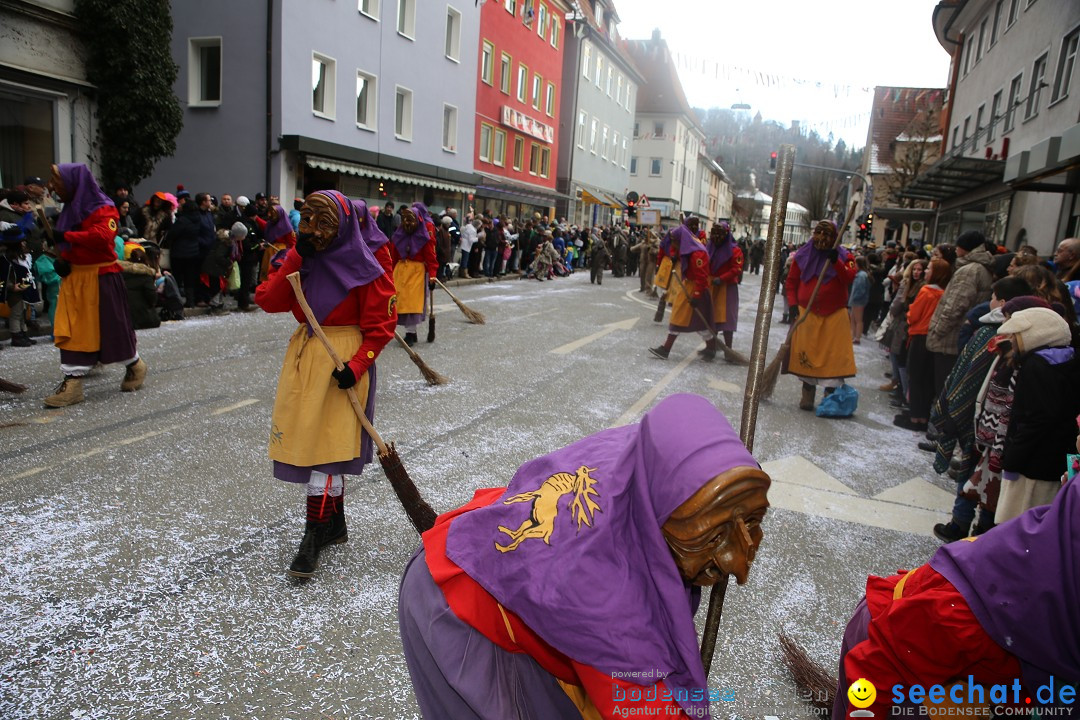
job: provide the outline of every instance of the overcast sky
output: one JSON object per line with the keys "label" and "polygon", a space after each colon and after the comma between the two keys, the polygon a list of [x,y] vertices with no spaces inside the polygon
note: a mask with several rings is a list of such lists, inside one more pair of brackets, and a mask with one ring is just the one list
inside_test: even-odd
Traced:
{"label": "overcast sky", "polygon": [[938,0],[830,0],[823,2],[793,0],[613,0],[621,20],[619,31],[624,38],[646,38],[658,27],[676,57],[683,86],[691,105],[702,107],[728,107],[737,101],[752,105],[750,112],[789,125],[795,119],[857,147],[865,145],[873,86],[946,87],[950,59],[935,38],[930,18]]}

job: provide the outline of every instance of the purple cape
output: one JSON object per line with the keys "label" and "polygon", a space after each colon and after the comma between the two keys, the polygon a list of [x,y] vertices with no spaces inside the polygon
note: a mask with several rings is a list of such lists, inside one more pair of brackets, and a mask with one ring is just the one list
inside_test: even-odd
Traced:
{"label": "purple cape", "polygon": [[399,226],[394,232],[391,238],[401,258],[406,259],[413,259],[431,239],[427,229],[427,223],[432,221],[426,206],[418,202],[412,205],[412,210],[416,214],[418,221],[417,229],[411,234],[406,234],[403,225]]}
{"label": "purple cape", "polygon": [[710,240],[707,246],[707,250],[710,260],[710,269],[713,274],[717,273],[723,266],[733,256],[733,237],[729,231],[722,238],[719,243],[715,243]]}
{"label": "purple cape", "polygon": [[[827,262],[825,251],[815,249],[812,242],[807,242],[794,253],[794,262],[798,265],[800,272],[800,280],[804,282],[815,279],[824,267],[824,276],[821,283],[829,282],[836,274],[833,266]],[[850,253],[843,247],[838,245],[838,260],[846,263]]]}
{"label": "purple cape", "polygon": [[[369,283],[383,275],[383,269],[368,248],[361,235],[355,210],[349,199],[337,191],[326,190],[318,192],[334,200],[338,212],[339,232],[329,247],[302,261],[300,272],[304,294],[318,322],[323,323],[328,315],[339,305],[352,289]],[[287,216],[282,213],[278,217],[284,217],[288,226]]]}
{"label": "purple cape", "polygon": [[[662,671],[671,690],[707,688],[691,607],[691,587],[683,581],[660,529],[671,513],[712,478],[734,467],[759,467],[721,412],[702,396],[683,394],[667,397],[644,415],[640,423],[605,430],[520,466],[503,497],[538,491],[546,480],[572,479],[586,469],[595,481],[593,500],[598,507],[588,523],[575,521],[573,490],[561,496],[549,538],[530,537],[508,553],[495,548],[511,541],[498,527],[516,528],[530,517],[530,505],[508,499],[461,515],[453,521],[447,537],[447,556],[556,650],[603,673]],[[693,717],[708,717],[707,690],[703,701],[679,700]]]}
{"label": "purple cape", "polygon": [[365,201],[361,199],[351,201],[356,211],[358,220],[360,223],[360,232],[367,246],[371,251],[373,255],[379,249],[387,243],[389,239],[378,226],[371,214]]}
{"label": "purple cape", "polygon": [[275,244],[283,237],[293,232],[293,229],[286,212],[279,204],[274,206],[277,213],[277,220],[266,227],[264,236],[265,240],[268,244]]}
{"label": "purple cape", "polygon": [[693,234],[685,224],[684,224],[672,230],[672,236],[678,238],[679,242],[680,264],[682,273],[684,278],[689,260],[689,256],[694,252],[700,251],[708,253],[707,249]]}
{"label": "purple cape", "polygon": [[954,542],[940,548],[929,564],[952,583],[964,597],[982,627],[993,640],[1020,660],[1024,682],[1032,691],[1055,675],[1055,687],[1080,680],[1080,488],[1080,483],[1073,479],[1063,487],[1051,505],[1032,508],[1020,516],[996,527],[973,542]]}
{"label": "purple cape", "polygon": [[71,198],[64,206],[55,223],[55,229],[64,232],[75,229],[93,212],[103,206],[114,206],[113,202],[101,189],[87,166],[80,163],[65,163],[58,165],[60,176]]}

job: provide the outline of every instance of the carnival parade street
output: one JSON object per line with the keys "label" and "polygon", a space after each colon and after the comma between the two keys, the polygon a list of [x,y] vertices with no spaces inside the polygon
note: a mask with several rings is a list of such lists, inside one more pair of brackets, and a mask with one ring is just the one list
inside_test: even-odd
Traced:
{"label": "carnival parade street", "polygon": [[[275,479],[266,453],[285,340],[298,325],[290,313],[236,312],[195,316],[138,332],[138,349],[149,370],[139,392],[117,393],[123,367],[98,368],[83,380],[85,401],[59,410],[41,406],[56,384],[59,351],[47,342],[3,354],[5,379],[28,386],[23,394],[0,394],[0,540],[3,623],[0,627],[0,716],[7,718],[419,718],[399,631],[398,583],[420,540],[376,461],[347,480],[349,542],[323,548],[316,576],[303,582],[285,575],[302,531],[297,514],[303,490]],[[491,282],[452,281],[449,288],[464,304],[486,316],[486,324],[471,324],[441,289],[434,297],[436,340],[413,345],[425,364],[450,380],[433,386],[394,340],[378,356],[378,404],[373,426],[395,449],[425,499],[440,514],[469,502],[476,489],[505,486],[522,463],[598,431],[637,422],[666,398],[683,393],[702,395],[739,428],[748,368],[717,358],[705,361],[697,335],[684,336],[664,361],[647,351],[667,330],[653,321],[656,300],[640,292],[638,277],[606,277],[602,286],[590,283],[588,269],[543,283],[507,276]],[[779,633],[793,637],[814,660],[835,671],[843,630],[871,575],[885,576],[924,564],[941,544],[931,531],[951,510],[956,484],[931,469],[932,455],[916,448],[911,431],[893,426],[888,393],[879,391],[890,365],[878,342],[854,345],[859,410],[849,419],[827,419],[799,409],[800,382],[781,374],[772,397],[760,404],[753,455],[772,478],[763,540],[747,584],[729,587],[709,682],[713,717],[797,717],[809,712],[781,660]],[[749,356],[762,275],[745,274],[734,350]],[[777,295],[767,356],[771,359],[785,338],[783,298]],[[695,615],[700,633],[705,607]]]}

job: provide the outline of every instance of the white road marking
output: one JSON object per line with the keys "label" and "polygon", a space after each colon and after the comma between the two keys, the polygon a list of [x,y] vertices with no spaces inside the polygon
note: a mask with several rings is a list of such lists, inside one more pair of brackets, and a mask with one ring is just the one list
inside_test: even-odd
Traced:
{"label": "white road marking", "polygon": [[631,330],[640,318],[635,317],[626,320],[604,325],[602,330],[586,337],[580,339],[564,345],[550,351],[554,354],[566,355],[579,349],[590,343],[618,330]]}
{"label": "white road marking", "polygon": [[697,348],[682,359],[672,370],[667,373],[635,403],[609,426],[615,427],[627,424],[635,420],[642,411],[649,406],[664,389],[692,362],[697,358]]}
{"label": "white road marking", "polygon": [[708,382],[709,387],[723,392],[736,393],[740,392],[743,388],[735,384],[721,380],[713,379]]}
{"label": "white road marking", "polygon": [[215,416],[236,410],[259,402],[259,399],[250,398],[231,405],[216,409],[210,414]]}
{"label": "white road marking", "polygon": [[627,290],[624,296],[629,300],[642,304],[650,308],[655,310],[659,302],[659,298],[644,299],[640,297],[641,293],[634,290]]}

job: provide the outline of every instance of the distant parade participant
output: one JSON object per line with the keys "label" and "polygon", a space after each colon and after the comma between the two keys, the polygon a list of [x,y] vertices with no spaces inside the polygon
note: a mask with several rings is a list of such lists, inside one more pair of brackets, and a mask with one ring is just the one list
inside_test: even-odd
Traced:
{"label": "distant parade participant", "polygon": [[[256,303],[267,312],[292,312],[299,324],[291,337],[281,370],[273,412],[269,448],[275,478],[306,486],[306,525],[299,549],[286,574],[307,579],[315,573],[321,548],[348,541],[344,505],[344,475],[357,475],[373,457],[371,438],[364,434],[345,390],[354,387],[369,420],[374,414],[376,378],[375,360],[393,334],[396,318],[394,284],[362,240],[354,206],[337,191],[320,191],[308,196],[301,209],[299,239],[256,292]],[[340,372],[312,334],[286,276],[299,270],[304,294],[316,318],[346,366]]]}
{"label": "distant parade participant", "polygon": [[668,289],[672,309],[667,338],[663,345],[648,350],[659,359],[667,359],[678,334],[685,333],[699,333],[706,341],[706,357],[715,356],[717,346],[711,313],[711,297],[709,293],[709,258],[707,249],[697,238],[699,219],[692,216],[670,234],[669,249],[674,262]]}
{"label": "distant parade participant", "polygon": [[427,319],[429,297],[434,288],[439,267],[435,245],[434,226],[426,207],[418,202],[409,207],[401,206],[401,224],[391,236],[390,251],[393,262],[393,279],[398,295],[398,325],[406,328],[405,341],[411,347],[418,341],[417,327]]}
{"label": "distant parade participant", "polygon": [[[734,332],[737,328],[739,304],[739,293],[738,288],[744,269],[744,258],[741,250],[735,242],[728,223],[723,221],[712,226],[707,247],[710,260],[710,290],[712,301],[712,315],[717,331],[723,333],[724,341],[729,348],[732,344]],[[715,356],[716,348],[701,350],[704,359],[712,360]]]}
{"label": "distant parade participant", "polygon": [[770,481],[721,413],[702,396],[683,394],[664,398],[637,423],[601,431],[521,465],[507,487],[478,490],[469,504],[439,517],[405,570],[397,605],[401,640],[420,712],[427,719],[476,720],[602,718],[633,716],[708,717],[709,693],[693,620],[701,589],[728,577],[745,584],[761,539]]}
{"label": "distant parade participant", "polygon": [[368,248],[389,276],[393,278],[393,261],[389,248],[389,238],[385,235],[372,216],[366,202],[362,199],[352,200],[353,205],[356,210],[361,234]]}
{"label": "distant parade participant", "polygon": [[115,248],[118,225],[118,214],[113,203],[101,189],[86,164],[53,164],[49,188],[64,204],[53,231],[53,241],[61,254],[53,267],[62,278],[53,332],[64,378],[54,393],[44,400],[46,407],[61,408],[84,401],[82,378],[97,364],[123,363],[127,368],[120,389],[126,392],[138,390],[143,384],[147,370],[146,363],[140,358],[128,308],[127,293]]}
{"label": "distant parade participant", "polygon": [[657,255],[658,263],[653,283],[658,299],[657,309],[653,319],[658,323],[662,322],[669,299],[667,294],[670,283],[670,278],[673,266],[673,258],[671,250],[671,237],[674,229],[664,234],[658,245]]}
{"label": "distant parade participant", "polygon": [[[813,411],[817,385],[824,386],[826,396],[843,384],[845,378],[854,376],[856,372],[847,307],[848,292],[857,271],[853,256],[843,247],[838,246],[836,226],[830,221],[822,220],[814,228],[811,240],[796,251],[785,284],[785,294],[791,306],[797,307],[801,321],[790,338],[790,351],[784,362],[783,372],[796,375],[803,383],[799,408]],[[823,278],[812,307],[807,308],[820,274]]]}

